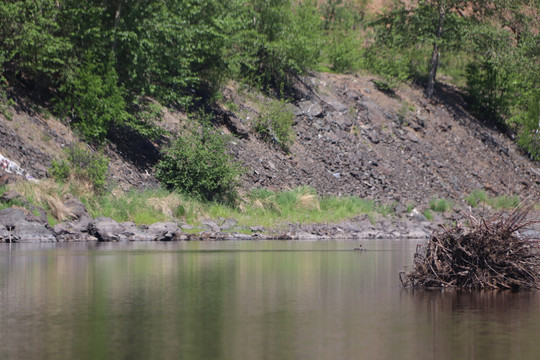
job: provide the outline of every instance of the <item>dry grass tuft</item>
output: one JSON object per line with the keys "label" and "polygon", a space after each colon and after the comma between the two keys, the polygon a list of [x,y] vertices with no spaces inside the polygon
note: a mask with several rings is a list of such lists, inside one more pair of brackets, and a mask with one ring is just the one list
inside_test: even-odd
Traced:
{"label": "dry grass tuft", "polygon": [[165,197],[153,197],[148,199],[148,203],[152,206],[152,208],[159,212],[160,212],[168,217],[173,218],[174,216],[174,212],[178,207],[182,203],[180,198],[176,195],[172,193]]}
{"label": "dry grass tuft", "polygon": [[305,210],[316,210],[320,211],[320,204],[318,196],[315,194],[308,193],[304,193],[299,195],[297,201],[297,208]]}
{"label": "dry grass tuft", "polygon": [[[21,193],[27,198],[32,200],[32,202],[50,210],[51,215],[58,220],[62,221],[74,217],[72,210],[68,207],[64,205],[63,198],[66,194],[70,193],[71,188],[67,185],[61,185],[50,179],[46,179],[37,183],[23,182],[17,183],[14,188]],[[82,183],[78,182],[71,182],[70,186],[80,189],[79,194],[88,191],[86,186]]]}
{"label": "dry grass tuft", "polygon": [[58,220],[62,221],[68,219],[74,218],[76,216],[69,207],[65,206],[62,199],[56,195],[45,195],[44,199],[48,206],[52,215]]}

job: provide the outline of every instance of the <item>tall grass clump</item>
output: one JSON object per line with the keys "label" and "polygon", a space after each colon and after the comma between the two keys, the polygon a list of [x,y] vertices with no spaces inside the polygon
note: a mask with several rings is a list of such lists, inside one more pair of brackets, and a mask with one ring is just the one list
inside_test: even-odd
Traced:
{"label": "tall grass clump", "polygon": [[502,209],[513,209],[520,203],[521,199],[517,196],[513,196],[505,195],[494,197],[489,196],[484,190],[478,189],[473,191],[470,195],[465,198],[465,200],[470,206],[474,208],[483,205],[487,205],[497,210]]}
{"label": "tall grass clump", "polygon": [[453,209],[453,203],[448,200],[440,198],[435,198],[430,201],[429,206],[430,210],[440,213],[444,213]]}
{"label": "tall grass clump", "polygon": [[124,193],[118,194],[114,192],[95,197],[96,196],[85,197],[81,199],[85,204],[92,217],[103,216],[109,217],[119,222],[132,221],[138,224],[148,224],[170,220],[174,218],[174,211],[181,201],[178,196],[176,196],[163,189],[154,190],[138,191],[134,190]]}
{"label": "tall grass clump", "polygon": [[102,190],[106,183],[106,179],[108,170],[109,160],[106,156],[99,152],[95,152],[81,145],[74,144],[66,148],[64,152],[65,158],[61,160],[53,160],[51,168],[52,176],[58,181],[65,182],[71,179],[75,179],[79,181],[85,181],[91,184],[97,190]]}
{"label": "tall grass clump", "polygon": [[474,208],[487,201],[488,197],[487,193],[483,190],[478,189],[471,191],[471,194],[466,197],[465,200],[470,206]]}
{"label": "tall grass clump", "polygon": [[[74,215],[71,209],[64,205],[64,197],[71,192],[70,187],[67,183],[58,183],[51,179],[46,179],[36,183],[32,182],[19,182],[13,185],[13,188],[17,191],[22,194],[29,204],[43,208],[47,211],[49,218],[49,222],[52,226],[56,222],[74,218]],[[87,183],[85,183],[90,193],[94,193],[94,189]]]}

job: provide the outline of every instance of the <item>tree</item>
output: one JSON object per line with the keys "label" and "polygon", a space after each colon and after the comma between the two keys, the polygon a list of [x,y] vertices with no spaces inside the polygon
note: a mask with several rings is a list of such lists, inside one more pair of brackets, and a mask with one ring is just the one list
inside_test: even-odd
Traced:
{"label": "tree", "polygon": [[428,99],[433,96],[437,73],[440,63],[441,52],[451,49],[456,49],[462,47],[462,39],[468,25],[480,21],[485,21],[489,15],[508,13],[521,6],[522,2],[515,0],[420,0],[413,6],[406,6],[400,1],[397,6],[390,12],[380,17],[376,23],[383,25],[382,31],[397,39],[390,39],[400,47],[404,48],[413,44],[430,44],[431,50],[425,95]]}
{"label": "tree", "polygon": [[433,48],[429,67],[429,71],[425,95],[429,100],[433,96],[440,55],[441,43],[443,40],[443,35],[445,31],[460,31],[456,28],[447,28],[446,25],[449,13],[453,13],[463,18],[484,14],[489,10],[493,10],[492,6],[496,5],[497,0],[425,0],[419,2],[420,6],[429,6],[436,15],[437,20],[431,29],[433,39],[432,44]]}

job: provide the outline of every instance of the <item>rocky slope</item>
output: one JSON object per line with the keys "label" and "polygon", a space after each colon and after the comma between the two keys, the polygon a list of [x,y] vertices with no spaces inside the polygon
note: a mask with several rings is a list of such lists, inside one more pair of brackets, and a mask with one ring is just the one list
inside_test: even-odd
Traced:
{"label": "rocky slope", "polygon": [[[510,137],[492,126],[480,122],[469,114],[459,93],[451,87],[443,86],[437,94],[437,98],[431,102],[424,100],[421,89],[404,86],[391,95],[378,91],[369,77],[325,74],[304,78],[303,84],[298,86],[298,101],[294,102],[296,140],[288,155],[260,141],[251,133],[236,142],[233,152],[246,167],[245,183],[247,187],[256,186],[275,188],[293,187],[306,184],[314,187],[321,193],[344,195],[352,194],[385,202],[392,201],[422,203],[434,197],[461,200],[475,189],[483,189],[494,195],[511,194],[518,195],[539,194],[540,172],[539,164],[531,161],[520,151]],[[247,103],[230,90],[228,96],[243,109],[242,116],[230,113],[227,119],[234,133],[247,127],[246,118],[258,115]]]}
{"label": "rocky slope", "polygon": [[[247,96],[231,85],[224,90],[225,103],[234,104],[235,113],[217,105],[217,120],[223,131],[237,135],[230,150],[246,169],[242,182],[245,188],[262,187],[282,189],[308,184],[323,194],[354,195],[375,199],[385,203],[391,202],[424,204],[434,197],[454,199],[461,202],[473,189],[483,189],[494,195],[521,195],[538,194],[540,187],[540,165],[526,158],[508,135],[489,125],[478,121],[468,113],[459,93],[450,86],[441,86],[434,101],[428,102],[423,98],[421,89],[403,86],[391,95],[377,90],[369,76],[336,75],[323,73],[304,77],[298,81],[295,91],[296,100],[290,105],[295,113],[294,124],[296,139],[288,154],[271,144],[263,142],[251,128],[250,119],[255,118],[260,110],[253,96]],[[0,154],[18,164],[30,178],[45,178],[52,159],[59,156],[63,147],[77,139],[69,127],[50,116],[30,110],[31,106],[21,101],[11,110],[11,119],[0,114]],[[114,143],[107,146],[106,153],[111,159],[111,180],[124,189],[154,187],[158,185],[152,174],[153,166],[159,157],[159,144],[148,142],[124,131],[119,131]],[[179,129],[184,115],[176,112],[166,112],[161,125],[170,130]]]}

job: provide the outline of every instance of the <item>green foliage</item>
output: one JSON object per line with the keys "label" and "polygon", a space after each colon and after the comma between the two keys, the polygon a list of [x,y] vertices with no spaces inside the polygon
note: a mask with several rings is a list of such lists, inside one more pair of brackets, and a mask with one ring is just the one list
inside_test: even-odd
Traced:
{"label": "green foliage", "polygon": [[473,191],[470,195],[465,198],[465,200],[470,206],[474,208],[484,204],[488,205],[495,209],[512,209],[516,207],[521,201],[518,196],[511,196],[505,195],[494,197],[489,196],[484,190],[477,189]]}
{"label": "green foliage", "polygon": [[79,145],[72,145],[65,149],[66,160],[53,160],[51,170],[52,176],[58,181],[65,181],[73,177],[73,178],[91,183],[96,190],[102,190],[105,185],[108,169],[109,159],[103,154],[94,152]]}
{"label": "green foliage", "polygon": [[82,198],[89,212],[93,217],[102,216],[110,217],[119,222],[132,221],[138,224],[149,224],[171,220],[163,210],[153,206],[152,202],[161,199],[165,199],[169,192],[162,190],[148,190],[146,191],[130,191],[119,196],[116,196],[108,193],[95,197],[88,197]]}
{"label": "green foliage", "polygon": [[508,79],[489,62],[485,62],[481,64],[475,63],[470,63],[467,67],[466,75],[467,79],[467,87],[468,95],[466,99],[475,115],[480,118],[502,121],[502,117],[508,110],[508,98],[506,94],[507,88],[503,85],[507,83]]}
{"label": "green foliage", "polygon": [[536,94],[530,98],[530,104],[527,112],[521,122],[521,127],[519,131],[519,137],[518,142],[521,147],[530,154],[533,159],[540,160],[540,90]]}
{"label": "green foliage", "polygon": [[33,81],[32,86],[38,93],[51,85],[57,85],[68,59],[67,55],[73,45],[62,35],[60,27],[56,20],[59,14],[59,8],[54,0],[37,0],[35,1],[24,1],[2,2],[0,6],[0,18],[3,22],[0,26],[0,62],[7,76],[24,75]]}
{"label": "green foliage", "polygon": [[274,143],[285,151],[288,151],[290,145],[294,142],[295,136],[293,126],[293,122],[294,114],[291,107],[284,101],[273,100],[263,105],[259,116],[253,120],[253,128],[264,140],[270,143]]}
{"label": "green foliage", "polygon": [[169,148],[164,151],[163,156],[157,166],[156,177],[170,189],[174,189],[186,194],[194,195],[206,200],[215,200],[229,202],[234,200],[236,196],[236,189],[240,172],[239,165],[235,163],[227,153],[226,144],[226,139],[209,124],[204,124],[199,127],[188,131],[174,141]]}
{"label": "green foliage", "polygon": [[61,96],[58,100],[56,110],[60,113],[71,118],[75,126],[86,139],[100,143],[104,140],[110,127],[114,123],[121,123],[130,117],[126,110],[123,89],[118,87],[116,71],[112,65],[108,64],[105,69],[100,68],[98,60],[93,57],[89,57],[84,67],[80,68],[72,78],[60,87]]}
{"label": "green foliage", "polygon": [[347,72],[356,70],[360,68],[363,55],[363,38],[358,28],[363,26],[364,14],[364,9],[367,2],[364,0],[344,3],[342,0],[332,0],[323,3],[320,7],[320,11],[323,17],[324,39],[322,52],[323,57],[327,59],[333,72]]}
{"label": "green foliage", "polygon": [[163,117],[163,107],[158,103],[150,101],[136,101],[133,105],[133,109],[129,112],[135,114],[127,119],[126,126],[134,130],[142,136],[151,140],[157,140],[167,132],[161,127],[159,125]]}
{"label": "green foliage", "polygon": [[260,86],[264,89],[274,89],[280,92],[289,86],[292,78],[296,75],[302,73],[317,63],[320,52],[319,47],[321,39],[321,21],[315,3],[311,1],[299,2],[294,2],[290,0],[242,0],[236,10],[238,13],[235,32],[231,34],[231,52],[227,53],[228,62],[234,77]]}
{"label": "green foliage", "polygon": [[465,200],[470,206],[474,208],[478,206],[479,204],[484,203],[485,203],[488,198],[488,197],[487,193],[483,190],[482,190],[476,189],[478,190],[475,190],[469,195],[465,198]]}
{"label": "green foliage", "polygon": [[122,7],[122,14],[114,33],[114,46],[118,63],[123,65],[118,71],[121,83],[131,90],[138,94],[150,96],[168,104],[188,105],[190,101],[190,88],[198,88],[203,81],[213,82],[223,70],[222,51],[224,44],[224,35],[236,25],[228,19],[231,3],[214,0],[205,1],[193,0],[179,1],[167,0],[163,1],[126,2]]}
{"label": "green foliage", "polygon": [[[0,114],[7,118],[6,119],[10,120],[12,119],[12,115],[10,109],[9,111],[9,107],[15,105],[15,103],[10,97],[9,99],[4,83],[5,85],[5,79],[1,76],[1,72],[0,75]],[[1,62],[0,65],[1,67]]]}
{"label": "green foliage", "polygon": [[361,41],[358,39],[356,34],[341,34],[339,33],[333,36],[327,47],[327,55],[333,71],[342,73],[356,70],[360,68],[360,62],[363,55],[363,51]]}
{"label": "green foliage", "polygon": [[438,199],[432,199],[429,204],[430,211],[431,210],[436,212],[443,213],[452,210],[453,206],[452,202],[449,201],[445,199],[440,198]]}
{"label": "green foliage", "polygon": [[475,54],[467,68],[467,87],[468,95],[467,100],[471,108],[477,116],[483,119],[492,120],[505,124],[517,132],[519,145],[533,157],[538,157],[538,112],[540,73],[540,67],[537,59],[540,54],[540,35],[536,34],[529,26],[523,25],[523,29],[519,34],[518,38],[513,37],[507,30],[480,23],[470,27],[467,44],[470,52]]}
{"label": "green foliage", "polygon": [[495,198],[490,201],[490,204],[493,208],[498,209],[512,209],[516,207],[520,202],[520,198],[517,196],[511,196],[503,195]]}
{"label": "green foliage", "polygon": [[238,218],[240,224],[245,224],[249,226],[260,225],[271,227],[275,227],[282,223],[319,223],[336,222],[363,214],[373,217],[379,210],[384,209],[371,200],[367,200],[353,196],[340,197],[332,196],[320,196],[314,189],[307,186],[302,186],[295,189],[280,192],[276,192],[266,189],[254,189],[249,195],[242,213],[232,216]]}
{"label": "green foliage", "polygon": [[430,209],[426,209],[423,214],[426,218],[427,220],[432,221],[433,221],[434,217],[434,216],[431,210]]}
{"label": "green foliage", "polygon": [[[467,27],[468,19],[451,10],[455,10],[458,6],[458,1],[420,1],[416,7],[406,7],[402,2],[396,2],[393,8],[376,17],[371,23],[373,30],[371,45],[367,48],[363,67],[382,76],[401,82],[410,80],[421,81],[426,78],[432,65],[430,62],[434,44],[436,44],[441,57],[442,66],[444,65],[445,54],[456,51],[462,48],[464,32]],[[443,4],[446,10],[442,35],[437,33],[439,18],[439,4]]]}
{"label": "green foliage", "polygon": [[396,204],[397,203],[392,203],[388,204],[380,204],[376,207],[376,211],[382,215],[386,217],[387,216],[393,215],[395,213],[394,208]]}

